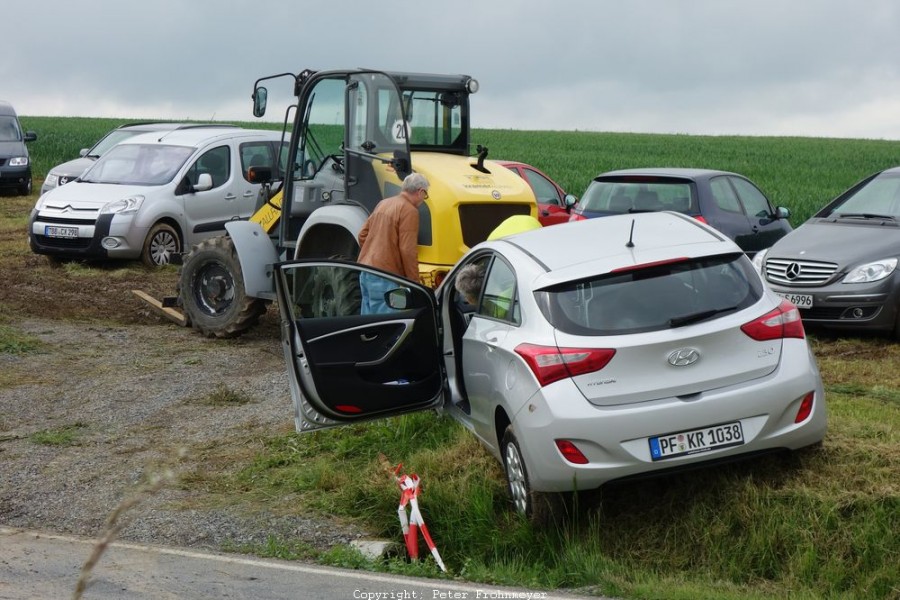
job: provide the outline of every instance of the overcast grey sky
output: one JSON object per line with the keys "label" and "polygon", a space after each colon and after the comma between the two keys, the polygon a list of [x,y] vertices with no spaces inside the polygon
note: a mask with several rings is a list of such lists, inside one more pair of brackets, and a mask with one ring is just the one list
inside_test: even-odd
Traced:
{"label": "overcast grey sky", "polygon": [[[458,0],[443,3],[430,0],[75,0],[2,1],[4,59],[0,60],[0,98],[10,101],[24,115],[187,119],[252,120],[250,96],[255,79],[278,72],[353,67],[468,74],[479,80],[482,89],[473,99],[474,127],[538,130],[576,130],[700,134],[777,135],[900,139],[900,2],[893,0]],[[287,101],[274,92],[283,84],[270,83],[270,108]]]}

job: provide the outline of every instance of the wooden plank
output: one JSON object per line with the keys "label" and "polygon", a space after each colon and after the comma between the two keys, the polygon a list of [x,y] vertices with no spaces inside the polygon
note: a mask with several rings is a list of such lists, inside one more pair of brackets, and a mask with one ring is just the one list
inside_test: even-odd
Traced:
{"label": "wooden plank", "polygon": [[181,326],[186,327],[189,325],[188,319],[184,313],[174,308],[168,307],[164,307],[160,301],[146,293],[140,290],[132,290],[132,293],[152,307],[156,312]]}

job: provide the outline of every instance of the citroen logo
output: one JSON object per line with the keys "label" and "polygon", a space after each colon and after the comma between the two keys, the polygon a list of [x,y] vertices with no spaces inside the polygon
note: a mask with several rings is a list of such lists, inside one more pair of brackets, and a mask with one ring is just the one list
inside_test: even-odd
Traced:
{"label": "citroen logo", "polygon": [[799,263],[793,262],[788,265],[785,272],[786,278],[793,281],[799,277],[801,273],[801,267]]}
{"label": "citroen logo", "polygon": [[700,356],[699,352],[695,349],[691,348],[683,348],[671,352],[667,357],[667,362],[673,366],[687,366],[693,364],[699,360]]}

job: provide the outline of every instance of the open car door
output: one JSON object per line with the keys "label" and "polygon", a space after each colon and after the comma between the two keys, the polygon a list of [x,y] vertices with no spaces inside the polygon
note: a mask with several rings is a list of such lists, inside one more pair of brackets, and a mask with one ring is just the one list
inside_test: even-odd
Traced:
{"label": "open car door", "polygon": [[[275,264],[275,280],[281,319],[281,338],[289,377],[297,431],[302,432],[390,416],[439,406],[443,400],[444,379],[436,301],[430,289],[400,277],[354,263],[336,260],[300,260]],[[367,290],[376,290],[378,299],[384,300],[383,312],[371,314],[360,285],[360,275]]]}

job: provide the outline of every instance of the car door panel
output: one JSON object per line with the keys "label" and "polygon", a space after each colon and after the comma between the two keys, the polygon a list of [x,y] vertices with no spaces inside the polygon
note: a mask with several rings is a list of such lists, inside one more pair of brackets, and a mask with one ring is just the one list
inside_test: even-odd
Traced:
{"label": "car door panel", "polygon": [[200,173],[208,173],[212,178],[214,187],[208,190],[198,191],[190,191],[183,196],[185,216],[187,223],[191,225],[187,230],[190,234],[186,244],[192,244],[209,237],[223,233],[225,223],[232,219],[246,218],[249,214],[243,216],[241,208],[235,201],[234,164],[234,151],[230,144],[224,143],[199,153],[184,175],[195,184]]}
{"label": "car door panel", "polygon": [[753,251],[756,244],[755,233],[740,201],[737,193],[727,176],[720,176],[709,179],[709,185],[711,205],[703,208],[703,214],[707,216],[707,222],[712,226],[735,241],[745,252]]}
{"label": "car door panel", "polygon": [[[358,264],[339,261],[293,261],[276,265],[276,280],[282,323],[282,341],[300,431],[383,417],[437,406],[442,401],[444,374],[441,364],[441,349],[435,300],[430,290],[402,278],[367,269]],[[360,314],[360,303],[323,303],[315,296],[335,290],[319,284],[324,272],[331,282],[342,281],[340,293],[352,295],[351,282],[358,282],[359,272],[368,272],[390,280],[399,289],[408,290],[409,304],[385,314]]]}
{"label": "car door panel", "polygon": [[476,315],[472,319],[463,337],[462,354],[463,376],[471,408],[469,418],[475,433],[492,447],[497,444],[494,428],[494,408],[503,396],[503,388],[506,384],[506,374],[510,367],[510,358],[504,351],[501,345],[508,333],[511,325]]}

